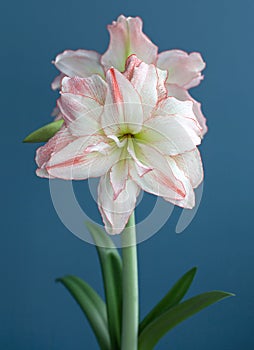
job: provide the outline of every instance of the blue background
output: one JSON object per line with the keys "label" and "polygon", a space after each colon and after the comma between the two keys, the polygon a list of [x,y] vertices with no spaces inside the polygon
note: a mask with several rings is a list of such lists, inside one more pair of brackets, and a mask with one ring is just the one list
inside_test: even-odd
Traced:
{"label": "blue background", "polygon": [[[80,48],[93,49],[103,52],[107,48],[108,36],[105,26],[122,13],[143,18],[146,32],[161,50],[179,48],[189,51],[200,51],[207,62],[204,81],[192,94],[202,101],[204,111],[208,118],[209,132],[201,148],[205,167],[205,189],[201,205],[195,219],[183,234],[177,235],[174,231],[180,212],[176,210],[170,220],[159,233],[139,246],[141,315],[144,315],[178,277],[191,267],[197,265],[199,271],[189,295],[213,289],[221,289],[236,293],[236,298],[226,300],[206,310],[179,326],[161,341],[157,348],[162,349],[250,350],[254,348],[253,328],[254,316],[253,290],[254,286],[253,269],[254,260],[253,245],[253,135],[253,68],[254,56],[253,31],[254,1],[219,0],[209,1],[200,0],[156,1],[139,0],[117,1],[85,0],[37,1],[3,1],[0,6],[1,66],[1,218],[0,272],[1,276],[0,297],[0,349],[19,350],[41,350],[98,349],[97,343],[87,323],[78,307],[63,287],[54,283],[54,278],[66,274],[76,274],[84,278],[102,294],[101,276],[94,247],[78,239],[63,226],[56,214],[52,205],[47,181],[35,177],[34,155],[37,145],[25,145],[20,142],[27,133],[50,121],[50,115],[57,94],[50,91],[50,82],[57,72],[50,62],[56,54],[67,48],[74,49]],[[83,197],[89,198],[88,190]]]}

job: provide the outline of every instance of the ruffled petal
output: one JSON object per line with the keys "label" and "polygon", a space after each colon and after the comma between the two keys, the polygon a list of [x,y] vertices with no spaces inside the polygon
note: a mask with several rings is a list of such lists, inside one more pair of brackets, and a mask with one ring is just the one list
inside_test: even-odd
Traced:
{"label": "ruffled petal", "polygon": [[171,84],[175,84],[181,87],[188,89],[192,87],[197,86],[203,78],[201,72],[205,67],[205,63],[202,58],[200,54],[195,52],[188,54],[186,52],[179,50],[169,50],[159,54],[157,64],[159,68],[163,69],[168,71],[168,77],[167,81]]}
{"label": "ruffled petal", "polygon": [[63,73],[60,73],[59,75],[55,77],[55,78],[51,84],[51,88],[54,90],[60,89],[62,80],[65,76]]}
{"label": "ruffled petal", "polygon": [[173,157],[173,158],[177,165],[179,169],[183,171],[184,175],[189,179],[191,184],[193,188],[197,188],[203,180],[203,168],[200,154],[198,149],[196,148],[193,150]]}
{"label": "ruffled petal", "polygon": [[196,117],[193,111],[193,102],[189,100],[187,101],[180,101],[173,97],[169,97],[161,101],[157,106],[153,113],[153,118],[164,116],[168,118],[168,117],[172,117],[183,127],[184,127],[190,137],[195,145],[200,144],[202,136],[202,129],[198,122]]}
{"label": "ruffled petal", "polygon": [[107,135],[120,135],[124,133],[130,133],[134,134],[139,132],[141,130],[143,121],[143,111],[140,98],[137,92],[129,81],[124,75],[113,68],[112,68],[107,71],[106,78],[108,83],[108,87],[104,111],[101,118],[102,127]]}
{"label": "ruffled petal", "polygon": [[105,226],[106,231],[110,234],[118,234],[122,232],[126,225],[130,216],[135,208],[136,203],[136,199],[139,193],[139,189],[135,182],[130,179],[127,179],[125,188],[115,199],[115,192],[112,186],[109,173],[101,177],[98,189],[98,204]]}
{"label": "ruffled petal", "polygon": [[202,112],[201,105],[198,101],[197,101],[189,94],[187,90],[176,85],[172,84],[166,84],[168,95],[171,96],[175,97],[179,100],[181,101],[185,101],[189,100],[193,102],[193,111],[198,122],[202,129],[202,135],[203,137],[206,133],[208,129],[206,123],[206,119]]}
{"label": "ruffled petal", "polygon": [[193,150],[197,144],[200,144],[200,136],[199,138],[194,130],[190,127],[186,126],[185,119],[177,116],[166,117],[162,116],[157,116],[146,121],[143,128],[141,133],[137,136],[145,143],[150,144],[163,154],[168,155],[176,155],[181,154],[187,151]]}
{"label": "ruffled petal", "polygon": [[168,158],[164,156],[154,148],[148,145],[135,142],[135,149],[137,158],[145,165],[151,169],[150,171],[143,174],[144,175],[139,175],[135,166],[135,161],[129,163],[129,170],[131,178],[145,191],[159,196],[170,198],[176,200],[180,200],[184,199],[185,195],[185,189],[183,185],[174,175],[168,163],[167,159]]}
{"label": "ruffled petal", "polygon": [[167,92],[165,85],[165,83],[167,76],[167,72],[159,70],[153,64],[149,65],[141,61],[134,55],[133,55],[128,58],[126,65],[126,69],[124,75],[129,79],[136,90],[139,94],[141,98],[144,114],[144,119],[149,119],[151,112],[159,101],[166,96]]}
{"label": "ruffled petal", "polygon": [[83,180],[92,177],[99,177],[103,175],[119,160],[120,152],[118,148],[108,144],[106,138],[95,136],[90,137],[80,137],[67,145],[57,152],[53,152],[45,167],[50,176],[67,180]]}
{"label": "ruffled petal", "polygon": [[[62,93],[61,97],[58,101],[58,106],[71,132],[77,136],[86,136],[94,134],[99,134],[101,129],[100,122],[100,117],[103,110],[103,100],[105,97],[105,90],[106,88],[104,83],[98,76],[94,75],[93,77],[84,79],[78,78],[64,78],[62,84]],[[97,82],[98,86],[96,87]]]}
{"label": "ruffled petal", "polygon": [[94,76],[83,79],[85,78],[73,77],[75,78],[69,78],[65,77],[62,82],[62,92],[64,93],[68,93],[75,94],[91,98],[95,100],[97,102],[102,105],[104,105],[106,96],[107,86],[105,81],[98,75],[92,75]]}
{"label": "ruffled petal", "polygon": [[107,68],[112,66],[123,72],[125,68],[125,61],[131,54],[135,54],[140,59],[148,64],[155,63],[157,56],[158,49],[142,31],[142,21],[139,17],[134,18],[130,17],[126,18],[126,17],[122,15],[118,17],[117,21],[108,26],[108,28],[110,35],[110,43],[108,49],[102,57],[101,63]]}
{"label": "ruffled petal", "polygon": [[181,182],[183,186],[185,191],[185,195],[184,198],[180,199],[173,199],[169,197],[164,197],[165,200],[170,202],[175,205],[179,206],[186,209],[192,209],[195,205],[195,195],[192,184],[191,183],[189,179],[184,173],[177,165],[173,158],[171,157],[167,157],[167,160],[170,167],[175,177]]}
{"label": "ruffled petal", "polygon": [[104,77],[104,72],[101,66],[100,61],[101,55],[94,51],[82,50],[71,51],[73,50],[67,50],[57,56],[54,62],[55,66],[65,75],[72,77],[76,76],[84,78],[92,75],[93,74],[98,74]]}
{"label": "ruffled petal", "polygon": [[47,162],[48,162],[52,154],[58,152],[63,148],[76,139],[69,131],[66,127],[65,125],[64,125],[59,132],[54,135],[46,144],[38,148],[36,152],[36,157],[35,159],[38,166],[38,169],[36,170],[36,174],[41,177],[46,177],[46,178],[50,177],[47,170],[46,169]]}

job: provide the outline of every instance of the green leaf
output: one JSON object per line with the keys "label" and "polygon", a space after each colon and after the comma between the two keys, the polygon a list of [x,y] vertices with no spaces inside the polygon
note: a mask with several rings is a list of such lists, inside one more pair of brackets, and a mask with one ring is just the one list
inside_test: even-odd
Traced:
{"label": "green leaf", "polygon": [[165,296],[152,310],[144,319],[141,323],[139,329],[140,334],[146,326],[163,313],[170,308],[174,306],[180,302],[185,295],[189,288],[193,280],[196,273],[197,269],[198,268],[194,267],[181,277],[169,291]]}
{"label": "green leaf", "polygon": [[173,328],[180,323],[208,306],[221,300],[228,297],[233,296],[233,294],[220,291],[213,291],[198,295],[171,308],[161,315],[146,327],[141,333],[139,337],[139,350],[152,350],[159,340],[169,331]]}
{"label": "green leaf", "polygon": [[117,249],[109,236],[96,225],[86,221],[86,226],[91,234],[96,245],[97,251],[99,257],[103,278],[106,301],[108,320],[109,330],[112,350],[116,349],[120,349],[121,339],[122,304],[122,261]]}
{"label": "green leaf", "polygon": [[62,120],[58,120],[53,122],[52,122],[38,129],[27,136],[23,141],[25,143],[33,143],[46,142],[56,134],[60,129],[63,124],[64,121]]}
{"label": "green leaf", "polygon": [[62,283],[67,289],[74,298],[86,316],[94,332],[101,349],[102,350],[111,350],[110,340],[108,331],[107,316],[106,308],[105,304],[100,297],[86,282],[79,278],[74,276],[66,276],[55,281]]}

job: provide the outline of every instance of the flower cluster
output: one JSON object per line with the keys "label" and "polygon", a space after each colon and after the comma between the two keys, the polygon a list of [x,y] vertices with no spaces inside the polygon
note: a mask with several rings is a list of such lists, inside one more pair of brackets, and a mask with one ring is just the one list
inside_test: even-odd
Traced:
{"label": "flower cluster", "polygon": [[157,48],[142,32],[142,23],[140,19],[121,16],[109,28],[111,38],[109,47],[105,54],[101,56],[95,52],[83,50],[67,51],[57,56],[55,64],[61,73],[52,84],[53,89],[59,88],[61,95],[57,104],[57,118],[65,120],[61,130],[44,145],[37,150],[36,161],[38,165],[37,176],[70,180],[79,180],[91,177],[100,177],[98,192],[98,204],[107,232],[113,234],[120,233],[124,228],[135,206],[140,189],[164,198],[165,200],[185,208],[192,208],[195,204],[194,189],[202,182],[203,176],[202,162],[197,147],[206,131],[206,123],[201,111],[200,104],[189,95],[188,89],[197,85],[202,78],[201,71],[206,67],[199,53],[188,54],[178,50],[165,51],[158,55]]}

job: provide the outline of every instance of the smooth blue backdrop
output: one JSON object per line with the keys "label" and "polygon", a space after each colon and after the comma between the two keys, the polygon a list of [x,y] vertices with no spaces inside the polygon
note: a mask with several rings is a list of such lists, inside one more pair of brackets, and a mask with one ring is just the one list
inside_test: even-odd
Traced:
{"label": "smooth blue backdrop", "polygon": [[200,51],[207,62],[204,82],[192,92],[201,101],[209,123],[209,132],[202,146],[202,153],[205,166],[205,192],[198,213],[193,222],[183,234],[177,235],[174,230],[180,213],[177,209],[171,219],[157,235],[139,246],[140,289],[141,312],[143,316],[178,277],[191,267],[197,265],[199,271],[189,295],[213,289],[221,289],[237,293],[236,298],[227,300],[210,308],[182,324],[161,341],[157,349],[253,350],[254,346],[253,330],[254,314],[253,291],[254,287],[253,268],[254,261],[253,210],[253,90],[253,68],[254,56],[253,33],[254,2],[250,0],[221,0],[207,1],[201,0],[155,1],[141,0],[45,1],[25,0],[21,1],[3,1],[0,6],[1,66],[1,222],[0,269],[1,273],[0,292],[0,349],[11,350],[41,350],[98,349],[96,341],[86,321],[77,306],[62,286],[55,284],[54,278],[66,274],[76,274],[84,278],[102,294],[101,276],[94,247],[79,240],[62,225],[52,206],[47,180],[38,179],[35,174],[34,156],[36,145],[25,145],[20,142],[27,133],[50,121],[50,115],[57,94],[50,91],[50,82],[57,72],[50,62],[57,53],[67,48],[75,49],[80,48],[94,49],[102,52],[107,48],[108,36],[105,26],[120,14],[141,16],[145,24],[145,31],[159,46],[160,50],[179,48],[189,51]]}

